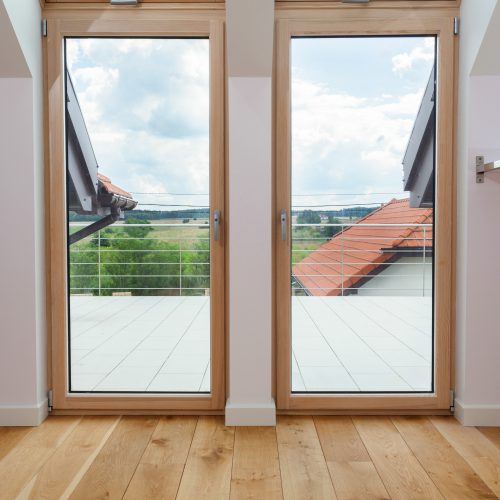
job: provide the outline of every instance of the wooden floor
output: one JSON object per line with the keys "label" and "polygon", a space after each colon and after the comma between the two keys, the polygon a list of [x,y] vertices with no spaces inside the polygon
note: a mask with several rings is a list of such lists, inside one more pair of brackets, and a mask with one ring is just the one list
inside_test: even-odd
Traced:
{"label": "wooden floor", "polygon": [[224,426],[223,417],[171,417],[114,416],[65,417],[49,417],[39,428],[0,428],[0,498],[89,499],[99,498],[154,499],[297,499],[411,499],[415,498],[450,499],[500,498],[500,428],[465,428],[450,417],[280,417],[276,428],[233,428]]}

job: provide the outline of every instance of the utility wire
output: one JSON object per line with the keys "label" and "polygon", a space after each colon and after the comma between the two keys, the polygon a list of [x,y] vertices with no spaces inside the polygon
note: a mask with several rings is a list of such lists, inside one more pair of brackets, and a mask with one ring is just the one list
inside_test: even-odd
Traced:
{"label": "utility wire", "polygon": [[[292,194],[292,197],[300,197],[323,196],[361,196],[384,195],[399,195],[404,194],[401,192],[376,192],[372,193],[322,193],[300,194]],[[131,192],[131,194],[136,195],[166,196],[209,196],[209,193],[181,193],[159,192]]]}

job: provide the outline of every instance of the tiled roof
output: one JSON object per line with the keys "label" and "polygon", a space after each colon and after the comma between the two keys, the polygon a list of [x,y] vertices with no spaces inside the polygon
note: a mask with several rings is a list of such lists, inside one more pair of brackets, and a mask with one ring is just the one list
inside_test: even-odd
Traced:
{"label": "tiled roof", "polygon": [[132,195],[118,186],[114,185],[111,181],[110,178],[98,172],[97,177],[100,182],[102,186],[105,190],[107,194],[113,194],[127,198],[132,199]]}
{"label": "tiled roof", "polygon": [[[337,234],[294,266],[292,270],[294,276],[311,295],[341,295],[342,289],[355,288],[368,275],[372,274],[384,263],[399,255],[404,256],[404,249],[421,249],[425,246],[428,250],[432,248],[432,228],[411,227],[412,224],[431,224],[433,219],[433,208],[409,208],[409,199],[393,200],[358,221],[359,226],[354,225]],[[405,226],[366,227],[365,224],[405,224]]]}

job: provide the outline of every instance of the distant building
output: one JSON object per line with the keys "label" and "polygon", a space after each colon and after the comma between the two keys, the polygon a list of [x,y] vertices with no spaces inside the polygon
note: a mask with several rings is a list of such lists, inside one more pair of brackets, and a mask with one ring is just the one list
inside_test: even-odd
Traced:
{"label": "distant building", "polygon": [[432,271],[433,237],[432,227],[422,227],[421,224],[433,224],[433,208],[410,208],[410,199],[398,200],[394,199],[337,234],[292,267],[294,293],[316,296],[378,295],[419,296],[432,294]]}

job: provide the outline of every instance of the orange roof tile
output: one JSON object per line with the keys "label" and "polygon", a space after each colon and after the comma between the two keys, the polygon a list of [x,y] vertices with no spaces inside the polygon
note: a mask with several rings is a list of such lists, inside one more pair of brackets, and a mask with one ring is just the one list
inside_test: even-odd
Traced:
{"label": "orange roof tile", "polygon": [[[393,200],[359,220],[356,224],[345,229],[335,235],[329,240],[293,266],[292,274],[311,295],[340,295],[342,290],[352,288],[386,262],[394,258],[398,254],[403,255],[404,249],[432,249],[433,241],[432,227],[411,227],[415,224],[433,224],[433,208],[409,208],[409,199]],[[378,224],[404,224],[404,226],[375,226]],[[366,226],[373,223],[374,227]]]}
{"label": "orange roof tile", "polygon": [[121,196],[127,198],[132,199],[132,195],[118,186],[114,185],[111,181],[110,178],[98,172],[97,176],[98,180],[102,183],[102,185],[108,194],[113,194]]}

